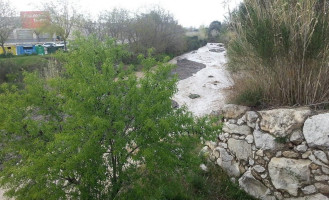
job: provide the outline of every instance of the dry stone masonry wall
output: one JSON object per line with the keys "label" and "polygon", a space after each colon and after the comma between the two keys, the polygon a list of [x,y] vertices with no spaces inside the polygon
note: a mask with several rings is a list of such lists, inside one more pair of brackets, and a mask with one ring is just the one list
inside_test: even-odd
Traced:
{"label": "dry stone masonry wall", "polygon": [[256,198],[268,200],[282,199],[295,200],[329,200],[329,113],[318,114],[309,108],[287,109],[277,109],[254,112],[247,107],[235,105],[226,105],[223,109],[224,122],[223,127],[223,133],[219,135],[217,142],[207,142],[203,151],[208,152],[209,159],[219,165],[231,176],[237,181],[241,188]]}

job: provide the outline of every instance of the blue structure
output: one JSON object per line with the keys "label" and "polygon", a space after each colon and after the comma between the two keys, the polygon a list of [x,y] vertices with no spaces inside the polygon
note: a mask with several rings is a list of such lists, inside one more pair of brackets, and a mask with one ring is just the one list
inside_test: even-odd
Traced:
{"label": "blue structure", "polygon": [[22,55],[27,54],[31,55],[32,54],[36,54],[37,52],[36,53],[36,49],[35,45],[18,45],[16,46],[17,54],[18,55]]}

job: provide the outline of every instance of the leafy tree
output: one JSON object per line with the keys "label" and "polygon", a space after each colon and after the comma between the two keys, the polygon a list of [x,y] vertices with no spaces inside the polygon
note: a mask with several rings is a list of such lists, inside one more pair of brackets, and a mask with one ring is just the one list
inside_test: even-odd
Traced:
{"label": "leafy tree", "polygon": [[15,11],[10,4],[10,3],[4,0],[0,0],[0,45],[5,55],[6,53],[6,49],[5,51],[4,45],[6,41],[10,35],[17,26],[18,22],[16,18],[15,17]]}
{"label": "leafy tree", "polygon": [[74,5],[69,2],[69,0],[58,0],[54,1],[49,1],[43,5],[46,12],[44,19],[45,20],[44,25],[42,28],[42,32],[47,32],[52,34],[55,33],[58,37],[59,35],[60,39],[64,41],[64,49],[67,50],[67,40],[70,35],[71,34],[73,29],[78,26],[81,20],[81,16],[77,11]]}
{"label": "leafy tree", "polygon": [[[184,109],[173,109],[170,98],[176,90],[176,78],[167,79],[173,65],[154,62],[153,58],[140,56],[141,64],[145,67],[144,78],[137,79],[132,66],[127,67],[121,64],[121,59],[126,53],[112,41],[101,42],[93,38],[86,39],[78,37],[72,47],[72,52],[63,55],[62,62],[66,63],[62,75],[49,79],[42,79],[35,73],[26,75],[24,90],[20,91],[5,84],[1,86],[0,103],[0,126],[1,162],[4,168],[0,173],[0,185],[8,189],[7,195],[18,200],[23,199],[123,199],[133,191],[135,195],[149,199],[160,198],[163,193],[157,186],[188,169],[191,163],[195,162],[193,149],[200,140],[196,133],[210,132],[216,130],[206,124],[204,120],[195,121]],[[159,190],[153,191],[142,189],[150,186]],[[156,69],[150,67],[157,65]]]}
{"label": "leafy tree", "polygon": [[221,22],[217,21],[213,21],[209,26],[208,31],[208,38],[210,42],[218,42],[217,40],[221,30],[221,26],[222,26]]}

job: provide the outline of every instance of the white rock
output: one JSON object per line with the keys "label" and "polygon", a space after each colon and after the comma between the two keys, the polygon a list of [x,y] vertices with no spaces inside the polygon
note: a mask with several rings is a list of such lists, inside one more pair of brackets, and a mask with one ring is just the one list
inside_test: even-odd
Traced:
{"label": "white rock", "polygon": [[234,124],[228,123],[224,123],[223,127],[223,131],[228,133],[235,134],[243,135],[247,135],[251,134],[251,128],[245,125],[241,125],[241,126]]}
{"label": "white rock", "polygon": [[329,162],[326,155],[323,151],[316,150],[314,151],[313,152],[313,153],[318,159],[327,164],[329,164]]}
{"label": "white rock", "polygon": [[322,166],[322,169],[323,173],[327,174],[328,176],[329,174],[329,168],[324,166]]}
{"label": "white rock", "polygon": [[246,117],[247,125],[252,128],[254,129],[256,125],[257,120],[259,117],[257,113],[258,112],[251,111],[247,111],[245,115]]}
{"label": "white rock", "polygon": [[300,144],[302,143],[304,139],[303,134],[301,130],[296,130],[295,132],[294,130],[290,137],[290,141],[294,143],[295,144]]}
{"label": "white rock", "polygon": [[303,124],[307,117],[311,115],[311,110],[308,108],[301,108],[297,109],[277,109],[265,111],[260,111],[259,113],[261,117],[260,128],[264,131],[266,131],[276,136],[277,137],[284,137],[288,135],[295,129],[302,128]]}
{"label": "white rock", "polygon": [[282,155],[282,151],[278,151],[276,154],[276,157],[281,157]]}
{"label": "white rock", "polygon": [[314,185],[309,185],[307,186],[303,188],[302,187],[302,192],[307,195],[309,194],[313,194],[314,193],[317,191]]}
{"label": "white rock", "polygon": [[201,164],[200,167],[203,171],[207,172],[208,170],[207,166],[205,164]]}
{"label": "white rock", "polygon": [[228,141],[227,140],[223,134],[220,134],[218,137],[219,140],[224,142]]}
{"label": "white rock", "polygon": [[300,159],[300,160],[295,159],[281,158],[272,158],[268,165],[269,174],[271,178],[273,184],[276,189],[280,189],[286,191],[293,196],[297,196],[298,188],[305,184],[310,184],[310,179],[311,173],[309,167],[312,161]]}
{"label": "white rock", "polygon": [[329,147],[329,113],[325,113],[327,114],[321,114],[313,116],[306,120],[304,124],[303,131],[304,136],[308,144],[308,146],[313,147],[320,147],[328,149]]}
{"label": "white rock", "polygon": [[255,163],[253,159],[249,158],[249,165],[251,165],[251,166],[255,164],[253,163]]}
{"label": "white rock", "polygon": [[224,171],[226,171],[229,176],[239,177],[240,175],[239,164],[234,160],[232,155],[231,155],[223,148],[218,148],[218,151],[220,151],[220,156],[217,160],[217,164],[222,167]]}
{"label": "white rock", "polygon": [[256,172],[261,173],[265,171],[265,168],[263,166],[259,165],[255,165],[253,168]]}
{"label": "white rock", "polygon": [[237,118],[243,115],[246,111],[250,110],[250,108],[243,106],[231,104],[228,104],[224,106],[223,109],[222,108],[224,118]]}
{"label": "white rock", "polygon": [[240,125],[244,124],[246,121],[246,116],[244,115],[239,119],[237,120],[237,124]]}
{"label": "white rock", "polygon": [[248,158],[251,157],[252,157],[252,153],[251,144],[249,144],[244,140],[237,140],[232,138],[228,140],[228,147],[232,153],[233,152],[236,155],[237,159],[242,160],[248,161]]}
{"label": "white rock", "polygon": [[239,138],[240,140],[244,140],[245,138],[245,136],[240,136]]}
{"label": "white rock", "polygon": [[320,161],[321,160],[316,159],[316,158],[312,153],[311,156],[310,154],[308,158],[313,162],[318,165],[325,166],[327,166]]}
{"label": "white rock", "polygon": [[248,137],[247,135],[245,139],[247,142],[248,143],[250,144],[253,143],[253,136],[252,135],[248,135]]}
{"label": "white rock", "polygon": [[250,170],[249,170],[239,179],[239,183],[240,187],[248,193],[256,198],[263,199],[267,199],[267,197],[270,192],[270,190],[262,183],[253,177]]}
{"label": "white rock", "polygon": [[231,124],[236,124],[237,122],[237,120],[233,119],[229,119],[227,122]]}
{"label": "white rock", "polygon": [[299,145],[296,147],[296,149],[299,153],[300,152],[306,152],[308,148],[307,145],[303,144]]}
{"label": "white rock", "polygon": [[319,176],[315,176],[314,179],[317,181],[328,181],[329,180],[329,176],[327,175],[323,175]]}
{"label": "white rock", "polygon": [[224,133],[224,137],[229,138],[230,136],[230,134],[228,133]]}
{"label": "white rock", "polygon": [[279,148],[284,145],[281,144],[278,144],[275,140],[275,139],[276,138],[271,135],[258,130],[254,130],[253,134],[255,142],[256,148],[262,149],[265,150],[274,150]]}
{"label": "white rock", "polygon": [[266,173],[262,174],[261,173],[261,178],[264,179],[266,178],[268,174]]}
{"label": "white rock", "polygon": [[295,198],[287,198],[284,200],[329,200],[329,198],[323,195],[318,193],[319,194],[316,194],[308,196],[301,197]]}
{"label": "white rock", "polygon": [[227,143],[218,143],[218,147],[225,148],[226,150],[227,146]]}

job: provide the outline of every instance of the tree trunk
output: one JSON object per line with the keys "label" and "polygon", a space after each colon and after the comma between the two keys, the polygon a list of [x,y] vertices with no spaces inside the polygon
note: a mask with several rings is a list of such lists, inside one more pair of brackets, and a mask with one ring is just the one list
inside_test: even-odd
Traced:
{"label": "tree trunk", "polygon": [[3,52],[4,55],[6,55],[6,51],[3,43],[1,45]]}
{"label": "tree trunk", "polygon": [[64,51],[67,51],[67,48],[66,39],[63,39],[64,43]]}

